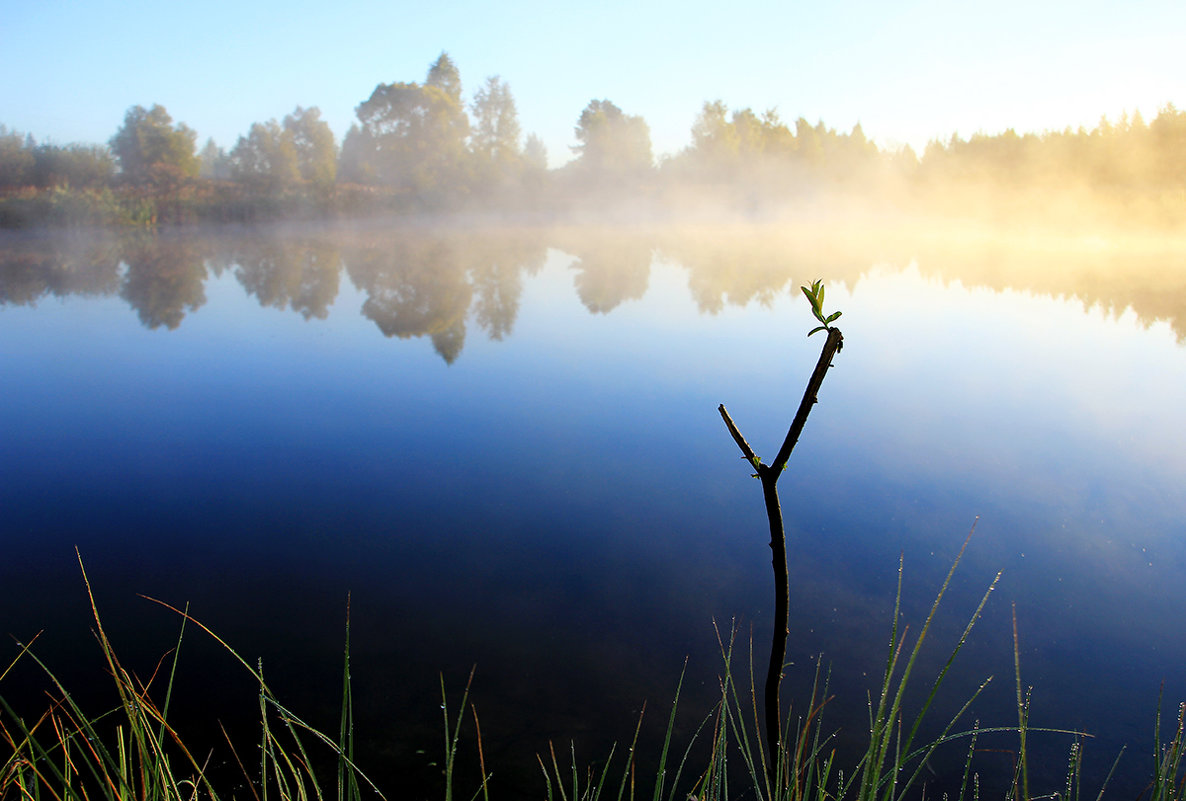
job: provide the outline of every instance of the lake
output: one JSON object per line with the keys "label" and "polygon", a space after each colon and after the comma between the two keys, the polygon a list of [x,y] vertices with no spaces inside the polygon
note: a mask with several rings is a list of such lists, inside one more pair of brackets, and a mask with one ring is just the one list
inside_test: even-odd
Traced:
{"label": "lake", "polygon": [[[441,676],[455,706],[470,670],[493,791],[507,797],[543,795],[536,755],[574,743],[581,762],[603,759],[613,741],[628,741],[645,701],[644,747],[661,733],[686,659],[677,735],[687,737],[715,702],[721,659],[713,621],[765,670],[774,596],[762,494],[716,411],[722,402],[759,455],[774,458],[823,344],[799,286],[822,278],[846,339],[779,486],[788,536],[792,612],[783,698],[802,703],[821,655],[835,696],[824,717],[842,751],[858,743],[884,662],[901,556],[904,616],[914,635],[969,530],[976,529],[936,622],[917,686],[924,694],[997,571],[1002,578],[956,664],[934,716],[936,728],[991,674],[962,727],[1016,724],[1012,618],[1016,608],[1023,686],[1032,688],[1031,726],[1086,731],[1084,791],[1095,792],[1120,748],[1128,745],[1107,796],[1134,797],[1147,779],[1159,691],[1168,718],[1186,696],[1186,246],[1170,238],[817,222],[720,228],[505,228],[439,223],[116,234],[7,234],[0,238],[0,629],[24,641],[43,630],[37,651],[82,698],[108,703],[76,546],[115,648],[144,677],[176,641],[179,618],[141,595],[184,606],[252,662],[259,657],[281,698],[335,732],[347,603],[362,764],[393,797],[434,794],[442,753]],[[174,709],[201,740],[218,743],[217,719],[251,743],[255,690],[248,676],[199,631],[184,639]],[[1031,734],[1034,792],[1060,790],[1072,737]],[[986,793],[1010,772],[1017,737],[998,736],[975,757]],[[940,790],[958,781],[966,744],[934,757],[927,777]],[[39,677],[24,668],[0,685],[5,698],[39,708]],[[471,729],[460,759],[476,764]]]}

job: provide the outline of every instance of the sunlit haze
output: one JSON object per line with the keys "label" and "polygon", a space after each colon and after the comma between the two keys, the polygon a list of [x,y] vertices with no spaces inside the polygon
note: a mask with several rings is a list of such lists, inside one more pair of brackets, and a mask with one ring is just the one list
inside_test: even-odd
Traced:
{"label": "sunlit haze", "polygon": [[354,110],[380,82],[423,81],[426,67],[444,50],[457,63],[467,99],[487,76],[500,75],[514,93],[523,132],[541,137],[553,167],[570,159],[574,124],[589,100],[602,97],[649,123],[656,157],[675,153],[688,144],[693,121],[706,100],[723,100],[730,108],[777,109],[785,121],[803,117],[845,131],[857,123],[883,148],[909,144],[920,152],[929,139],[1016,128],[1019,132],[1094,126],[1100,118],[1138,110],[1149,120],[1163,104],[1186,102],[1180,47],[1186,28],[1186,4],[1176,0],[967,4],[938,2],[740,3],[677,2],[560,4],[538,0],[507,2],[394,3],[345,0],[333,4],[255,0],[176,4],[132,0],[85,2],[2,0],[0,123],[42,141],[106,143],[130,106],[160,104],[178,121],[229,149],[255,122],[282,117],[297,106],[318,106],[339,142],[354,119]]}

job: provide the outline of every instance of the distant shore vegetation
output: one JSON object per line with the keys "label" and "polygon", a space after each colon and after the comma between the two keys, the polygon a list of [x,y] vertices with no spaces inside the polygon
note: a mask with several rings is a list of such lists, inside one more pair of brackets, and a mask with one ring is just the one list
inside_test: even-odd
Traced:
{"label": "distant shore vegetation", "polygon": [[786,123],[775,110],[730,109],[722,100],[705,102],[692,126],[690,144],[676,155],[655,159],[647,123],[606,99],[591,100],[576,119],[572,161],[551,170],[542,140],[521,130],[512,89],[497,76],[488,77],[465,99],[459,69],[444,52],[430,66],[423,82],[379,84],[355,109],[357,120],[338,140],[316,107],[298,107],[282,119],[254,123],[229,151],[209,139],[199,147],[198,134],[159,105],[132,107],[107,144],[52,144],[0,125],[0,229],[52,226],[136,226],[449,213],[627,221],[776,219],[828,212],[937,215],[1022,223],[1040,220],[1091,227],[1103,222],[1173,228],[1186,221],[1186,113],[1167,103],[1150,122],[1136,112],[1086,128],[1020,134],[1013,130],[931,141],[920,155],[911,148],[883,149],[867,138],[859,123],[846,133],[802,118]]}

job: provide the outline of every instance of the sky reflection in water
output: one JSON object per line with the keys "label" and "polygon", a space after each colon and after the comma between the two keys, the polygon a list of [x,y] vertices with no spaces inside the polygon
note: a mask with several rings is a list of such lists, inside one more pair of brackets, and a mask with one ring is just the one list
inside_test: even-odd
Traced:
{"label": "sky reflection in water", "polygon": [[[277,681],[331,723],[344,600],[350,591],[356,676],[371,753],[389,771],[430,781],[437,740],[436,671],[457,687],[475,662],[483,727],[508,785],[537,789],[533,753],[574,737],[590,759],[627,733],[644,698],[658,726],[685,655],[690,657],[689,721],[708,709],[719,664],[711,620],[753,633],[758,665],[770,622],[769,561],[761,496],[715,411],[723,401],[759,454],[773,456],[821,345],[797,286],[822,275],[847,339],[780,487],[790,536],[792,607],[789,696],[804,691],[817,653],[833,664],[833,723],[856,739],[887,636],[899,553],[905,556],[907,614],[915,627],[976,516],[980,522],[936,635],[951,643],[997,570],[1005,574],[952,679],[952,700],[996,676],[974,713],[984,726],[1013,721],[1010,604],[1017,604],[1025,682],[1034,686],[1034,724],[1097,732],[1086,748],[1097,784],[1120,744],[1129,743],[1120,783],[1141,777],[1161,680],[1170,706],[1186,694],[1184,493],[1186,435],[1179,423],[1186,382],[1179,290],[1105,276],[1116,254],[1007,252],[991,261],[900,241],[850,248],[795,239],[758,246],[747,240],[579,231],[423,234],[361,230],[346,236],[165,237],[86,244],[6,239],[0,269],[0,355],[6,387],[0,407],[4,630],[25,638],[43,627],[45,657],[81,679],[96,671],[72,546],[79,545],[111,627],[146,664],[170,646],[175,620],[134,596],[137,592],[184,605],[250,656],[265,655]],[[235,672],[195,644],[193,669],[180,675],[195,714],[227,700],[218,690]],[[1043,741],[1051,777],[1064,770],[1067,740]],[[1160,275],[1158,255],[1127,264],[1128,276]],[[1056,274],[1088,276],[1087,289],[1033,270],[1047,258]],[[1007,770],[1007,756],[983,754],[984,771]],[[937,670],[946,654],[936,650],[923,670]],[[961,754],[932,763],[942,775]]]}

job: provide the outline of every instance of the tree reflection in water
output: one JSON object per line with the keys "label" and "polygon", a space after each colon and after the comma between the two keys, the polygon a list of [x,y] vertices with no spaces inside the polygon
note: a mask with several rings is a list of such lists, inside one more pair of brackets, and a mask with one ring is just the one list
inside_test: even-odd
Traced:
{"label": "tree reflection in water", "polygon": [[137,311],[142,323],[152,330],[162,326],[172,330],[180,325],[187,312],[195,311],[206,303],[204,282],[208,274],[200,242],[189,238],[163,238],[151,236],[134,240],[121,249],[122,259],[128,268],[119,294]]}
{"label": "tree reflection in water", "polygon": [[441,226],[287,231],[277,228],[198,233],[36,236],[13,234],[0,238],[0,306],[33,305],[43,297],[106,296],[118,293],[150,328],[177,329],[186,316],[205,305],[205,279],[228,269],[261,306],[293,310],[308,320],[325,320],[340,290],[343,267],[353,285],[368,296],[360,309],[386,336],[401,339],[428,337],[444,360],[452,364],[463,351],[469,318],[492,340],[504,340],[512,334],[526,280],[540,272],[549,246],[572,256],[573,287],[588,311],[600,315],[645,295],[656,255],[683,268],[699,312],[711,314],[757,302],[764,305],[815,276],[851,288],[874,266],[903,269],[913,264],[924,277],[951,283],[1074,298],[1115,316],[1130,308],[1144,325],[1167,320],[1180,341],[1186,341],[1186,279],[1181,278],[1182,244],[1160,238],[1119,235],[1112,240],[1020,232],[903,227],[865,222],[858,224],[627,228],[472,228]]}
{"label": "tree reflection in water", "polygon": [[0,239],[0,306],[32,306],[45,297],[63,298],[70,296],[95,297],[109,296],[117,292],[120,286],[120,253],[117,241],[112,237],[69,237],[54,240],[14,236],[5,240]]}
{"label": "tree reflection in water", "polygon": [[562,249],[576,257],[570,268],[576,272],[573,283],[581,303],[593,314],[607,314],[625,301],[641,299],[647,291],[654,248],[653,237],[635,232],[597,231],[568,231],[562,239]]}
{"label": "tree reflection in water", "polygon": [[257,297],[262,307],[288,308],[299,313],[306,319],[326,319],[330,305],[338,295],[342,261],[340,253],[335,245],[315,238],[290,240],[274,236],[251,237],[234,253],[235,275],[249,295]]}

